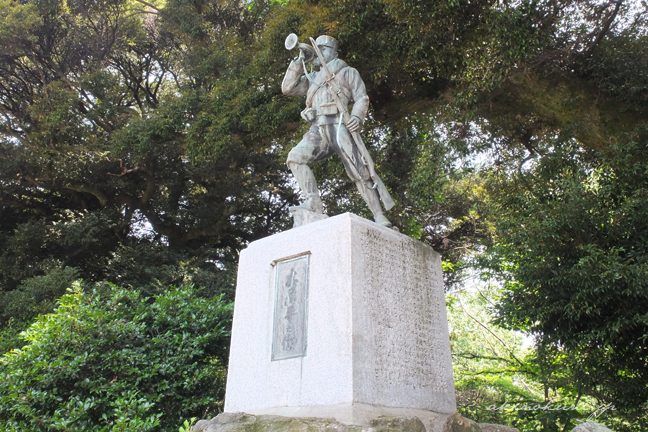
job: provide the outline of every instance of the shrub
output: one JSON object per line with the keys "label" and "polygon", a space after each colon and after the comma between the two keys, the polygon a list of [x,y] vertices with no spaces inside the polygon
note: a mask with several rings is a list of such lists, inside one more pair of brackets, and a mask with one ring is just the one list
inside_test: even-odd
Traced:
{"label": "shrub", "polygon": [[232,307],[220,297],[209,299],[199,296],[200,290],[190,286],[173,288],[155,298],[143,297],[139,291],[131,291],[110,285],[85,293],[76,282],[73,291],[62,297],[55,313],[39,316],[23,336],[28,345],[5,354],[0,360],[0,429],[7,431],[176,431],[181,419],[197,416],[202,418],[217,412],[223,396]]}

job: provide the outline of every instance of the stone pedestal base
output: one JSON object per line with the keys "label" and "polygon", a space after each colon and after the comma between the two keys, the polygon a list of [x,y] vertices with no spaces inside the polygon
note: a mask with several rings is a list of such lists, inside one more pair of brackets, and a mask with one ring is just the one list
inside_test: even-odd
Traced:
{"label": "stone pedestal base", "polygon": [[[356,424],[366,418],[382,415],[434,416],[438,413],[451,413],[456,410],[440,256],[428,246],[375,223],[347,213],[303,226],[254,242],[240,255],[231,349],[225,403],[225,413],[272,414],[299,417],[330,417]],[[418,414],[406,414],[413,409]]]}
{"label": "stone pedestal base", "polygon": [[372,419],[365,424],[349,424],[339,421],[334,418],[318,418],[288,417],[269,415],[251,415],[243,413],[224,413],[210,420],[201,420],[193,427],[192,432],[247,432],[251,431],[264,432],[406,432],[487,432],[518,432],[518,429],[495,425],[498,429],[485,429],[475,422],[464,418],[455,412],[451,414],[437,414],[433,419],[428,415],[422,419],[417,417],[397,416],[387,416]]}

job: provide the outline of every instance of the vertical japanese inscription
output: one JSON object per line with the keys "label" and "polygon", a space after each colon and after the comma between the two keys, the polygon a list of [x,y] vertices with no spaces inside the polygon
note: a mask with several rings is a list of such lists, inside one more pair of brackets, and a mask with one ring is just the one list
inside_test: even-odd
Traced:
{"label": "vertical japanese inscription", "polygon": [[371,316],[375,352],[374,363],[374,381],[389,385],[400,385],[411,388],[429,389],[435,392],[444,392],[448,390],[448,384],[443,378],[449,374],[442,355],[444,344],[441,335],[445,317],[441,312],[445,307],[442,286],[434,287],[435,281],[442,281],[437,262],[429,257],[423,248],[416,247],[414,241],[388,242],[371,230],[362,239],[363,249],[367,254],[367,270],[368,288],[363,294],[363,300]]}
{"label": "vertical japanese inscription", "polygon": [[279,261],[276,264],[275,291],[275,303],[272,348],[272,361],[306,356],[307,342],[307,313],[308,291],[309,254]]}

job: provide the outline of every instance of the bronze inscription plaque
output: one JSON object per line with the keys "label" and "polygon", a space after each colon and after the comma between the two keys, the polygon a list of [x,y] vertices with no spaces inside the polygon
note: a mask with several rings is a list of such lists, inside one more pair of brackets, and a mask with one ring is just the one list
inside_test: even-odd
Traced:
{"label": "bronze inscription plaque", "polygon": [[282,360],[291,358],[302,357],[306,355],[307,341],[307,314],[308,292],[309,254],[305,254],[300,256],[283,260],[276,262],[274,323],[273,328],[272,355],[272,361]]}

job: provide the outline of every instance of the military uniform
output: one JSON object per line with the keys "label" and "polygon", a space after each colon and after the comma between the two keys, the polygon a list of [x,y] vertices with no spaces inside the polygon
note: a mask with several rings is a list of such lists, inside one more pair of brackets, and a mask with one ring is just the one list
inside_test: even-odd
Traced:
{"label": "military uniform", "polygon": [[[296,163],[309,165],[315,162],[325,159],[334,153],[338,154],[342,159],[348,174],[353,181],[360,180],[356,172],[362,172],[367,179],[368,173],[358,154],[349,131],[344,123],[340,124],[340,116],[336,105],[325,83],[326,78],[323,71],[315,72],[305,77],[303,73],[303,66],[294,60],[289,67],[282,84],[282,90],[285,95],[294,96],[307,96],[306,112],[310,112],[313,117],[313,124],[302,140],[289,154],[287,164]],[[364,84],[358,72],[339,59],[334,59],[327,65],[331,73],[335,75],[336,84],[341,91],[340,100],[344,106],[348,106],[350,100],[354,102],[351,115],[359,118],[361,122],[365,118],[369,103]],[[349,165],[349,159],[355,162],[356,171]],[[350,157],[346,158],[341,154],[342,150]]]}
{"label": "military uniform", "polygon": [[[306,202],[299,207],[322,213],[322,207],[315,179],[308,165],[325,159],[335,153],[341,157],[347,173],[354,182],[373,213],[377,222],[387,226],[392,226],[383,214],[378,194],[368,168],[366,159],[360,153],[339,111],[326,80],[326,73],[322,70],[308,74],[304,74],[304,67],[301,60],[295,59],[289,66],[282,84],[282,92],[288,96],[306,96],[306,109],[302,112],[302,116],[313,123],[310,129],[304,136],[300,143],[290,151],[287,162],[306,197]],[[333,88],[339,89],[338,97],[342,106],[346,107],[353,102],[350,115],[356,118],[361,125],[366,116],[369,104],[365,86],[357,70],[348,66],[344,61],[334,58],[326,64],[333,77],[334,83]],[[337,41],[327,36],[320,36],[317,41],[318,46],[322,45],[337,48]]]}

